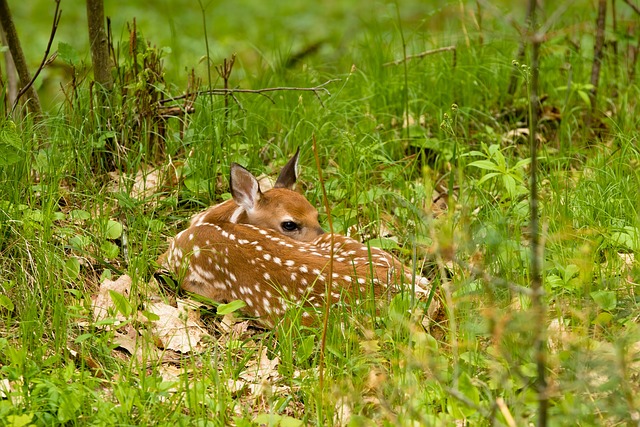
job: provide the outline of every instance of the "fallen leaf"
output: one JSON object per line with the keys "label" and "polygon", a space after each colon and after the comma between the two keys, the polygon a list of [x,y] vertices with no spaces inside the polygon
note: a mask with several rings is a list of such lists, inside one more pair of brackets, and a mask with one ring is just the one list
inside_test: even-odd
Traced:
{"label": "fallen leaf", "polygon": [[156,315],[159,319],[151,321],[151,331],[161,348],[172,350],[185,354],[194,351],[198,352],[203,350],[203,338],[208,335],[198,321],[198,316],[196,311],[187,309],[186,305],[180,309],[161,302],[155,302],[147,305],[146,311]]}
{"label": "fallen leaf", "polygon": [[128,275],[123,275],[114,281],[107,279],[104,280],[100,286],[98,294],[92,297],[93,302],[92,307],[94,321],[99,321],[110,317],[110,312],[115,314],[115,318],[119,321],[122,322],[126,321],[126,318],[116,310],[116,306],[110,294],[110,291],[120,293],[123,297],[128,298],[130,294],[132,281]]}

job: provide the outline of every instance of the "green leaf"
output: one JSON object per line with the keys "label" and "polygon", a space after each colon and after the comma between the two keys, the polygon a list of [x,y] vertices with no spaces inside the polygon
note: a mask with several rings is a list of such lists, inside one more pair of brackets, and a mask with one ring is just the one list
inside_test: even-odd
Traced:
{"label": "green leaf", "polygon": [[280,422],[280,427],[299,427],[304,425],[302,421],[289,416],[283,416],[283,417]]}
{"label": "green leaf", "polygon": [[78,250],[82,250],[91,243],[91,239],[89,237],[80,235],[72,236],[69,240],[69,246],[70,246],[74,249]]}
{"label": "green leaf", "polygon": [[79,276],[80,272],[80,262],[78,258],[72,257],[74,258],[69,258],[65,263],[65,265],[64,270],[69,279],[75,279]]}
{"label": "green leaf", "polygon": [[93,334],[89,333],[85,333],[77,337],[74,341],[75,344],[79,344],[87,340],[92,337],[93,337]]}
{"label": "green leaf", "polygon": [[503,180],[503,184],[507,192],[511,198],[513,198],[517,195],[516,188],[516,182],[514,178],[510,175],[509,175],[504,174],[502,178]]}
{"label": "green leaf", "polygon": [[119,253],[119,247],[115,244],[112,242],[108,241],[104,241],[101,245],[100,247],[101,251],[105,258],[109,259],[113,259],[117,257]]}
{"label": "green leaf", "polygon": [[297,357],[299,361],[305,361],[309,359],[313,353],[315,346],[315,338],[312,334],[303,339],[297,349]]}
{"label": "green leaf", "polygon": [[483,176],[477,183],[477,185],[480,185],[494,177],[501,175],[501,173],[499,172],[491,172],[484,175]]}
{"label": "green leaf", "polygon": [[72,220],[87,220],[91,218],[91,214],[88,212],[84,210],[78,209],[74,209],[76,210],[71,210],[69,213],[69,218]]}
{"label": "green leaf", "polygon": [[78,65],[80,61],[80,57],[78,52],[69,44],[64,42],[58,42],[58,56],[61,60],[69,65],[74,66]]}
{"label": "green leaf", "polygon": [[118,312],[119,312],[126,317],[130,316],[133,312],[133,308],[130,302],[121,294],[113,290],[109,290],[110,296]]}
{"label": "green leaf", "polygon": [[20,427],[31,426],[33,421],[34,415],[30,413],[26,414],[18,415],[8,415],[6,419],[7,425],[11,427]]}
{"label": "green leaf", "polygon": [[565,284],[564,280],[559,276],[555,274],[550,274],[545,277],[545,282],[552,288],[563,287]]}
{"label": "green leaf", "polygon": [[588,107],[591,107],[591,101],[588,94],[585,92],[581,90],[578,90],[577,93],[582,100],[586,103]]}
{"label": "green leaf", "polygon": [[616,231],[611,233],[608,240],[612,243],[614,247],[621,248],[627,250],[634,251],[640,249],[640,244],[638,244],[638,231],[632,227],[624,227],[624,231]]}
{"label": "green leaf", "polygon": [[566,284],[568,282],[579,274],[580,269],[577,265],[573,264],[568,264],[563,270],[563,279]]}
{"label": "green leaf", "polygon": [[601,291],[594,291],[590,293],[590,295],[596,304],[602,309],[607,311],[611,311],[616,307],[617,303],[617,298],[615,292],[611,291],[599,290]]}
{"label": "green leaf", "polygon": [[144,310],[143,309],[142,314],[150,321],[156,321],[160,320],[160,317],[155,313]]}
{"label": "green leaf", "polygon": [[123,228],[122,224],[118,222],[113,220],[109,220],[105,229],[104,237],[113,240],[118,238],[122,235],[123,229]]}
{"label": "green leaf", "polygon": [[468,166],[478,167],[478,168],[486,170],[496,171],[500,171],[499,167],[494,162],[487,160],[476,160],[478,161],[471,162]]}
{"label": "green leaf", "polygon": [[4,121],[0,126],[0,167],[13,164],[20,160],[25,155],[24,153],[22,141],[14,123],[10,121]]}
{"label": "green leaf", "polygon": [[14,305],[10,298],[4,294],[0,294],[0,306],[10,312],[14,311]]}
{"label": "green leaf", "polygon": [[594,324],[603,326],[609,324],[613,319],[613,315],[607,311],[603,311],[598,314],[592,322]]}
{"label": "green leaf", "polygon": [[[514,165],[513,169],[516,169],[521,168],[531,163],[531,158],[526,158],[519,161]],[[541,157],[538,157],[538,161],[540,158]]]}
{"label": "green leaf", "polygon": [[259,425],[263,425],[277,427],[299,427],[304,425],[303,421],[296,419],[292,417],[273,413],[269,414],[261,414],[257,415],[254,419],[254,423]]}
{"label": "green leaf", "polygon": [[367,241],[370,246],[386,250],[399,249],[399,245],[395,240],[388,238],[375,238]]}
{"label": "green leaf", "polygon": [[226,304],[221,304],[217,306],[217,311],[216,311],[218,315],[224,315],[235,312],[240,309],[246,306],[246,302],[239,300],[235,300],[231,302]]}

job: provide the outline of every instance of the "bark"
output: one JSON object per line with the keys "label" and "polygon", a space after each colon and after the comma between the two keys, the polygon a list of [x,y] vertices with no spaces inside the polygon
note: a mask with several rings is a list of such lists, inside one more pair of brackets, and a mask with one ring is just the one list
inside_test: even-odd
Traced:
{"label": "bark", "polygon": [[591,77],[591,83],[593,87],[590,92],[591,110],[590,114],[587,118],[587,129],[590,125],[592,116],[596,111],[597,95],[603,50],[605,34],[605,28],[607,4],[606,0],[598,0],[598,13],[596,31],[596,35],[594,51],[594,56]]}
{"label": "bark", "polygon": [[[30,83],[31,79],[24,54],[20,44],[19,38],[11,15],[7,0],[0,0],[0,26],[6,38],[10,53],[18,75],[20,87],[27,87]],[[26,92],[27,98],[25,102],[28,110],[38,118],[42,117],[42,110],[39,98],[34,88],[31,85]]]}
{"label": "bark", "polygon": [[[6,92],[7,96],[5,99],[5,111],[9,111],[14,102],[17,97],[18,91],[18,79],[12,57],[10,53],[5,55]],[[4,46],[8,45],[5,35],[0,26],[0,37]]]}
{"label": "bark", "polygon": [[88,29],[94,75],[94,79],[101,87],[107,91],[111,91],[113,85],[113,81],[111,73],[111,63],[109,57],[109,49],[107,35],[105,27],[104,10],[103,0],[87,0],[87,9]]}

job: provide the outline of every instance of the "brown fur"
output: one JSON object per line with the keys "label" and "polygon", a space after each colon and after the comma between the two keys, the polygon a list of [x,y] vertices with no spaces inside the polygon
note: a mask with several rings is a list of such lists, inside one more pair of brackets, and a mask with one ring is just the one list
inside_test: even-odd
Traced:
{"label": "brown fur", "polygon": [[[248,225],[227,223],[221,224],[199,223],[180,233],[172,243],[165,261],[166,266],[178,274],[184,289],[222,303],[238,299],[243,300],[248,304],[242,311],[248,315],[258,317],[264,324],[273,325],[291,304],[300,304],[317,309],[322,308],[328,291],[331,303],[342,301],[357,304],[363,297],[374,294],[377,299],[387,298],[404,284],[411,284],[412,274],[394,256],[376,248],[370,248],[350,238],[340,235],[333,235],[335,249],[331,252],[331,234],[324,234],[312,242],[299,242],[271,231]],[[415,282],[418,288],[428,286],[428,280],[418,276]],[[303,324],[311,324],[313,316],[304,311],[302,320]]]}

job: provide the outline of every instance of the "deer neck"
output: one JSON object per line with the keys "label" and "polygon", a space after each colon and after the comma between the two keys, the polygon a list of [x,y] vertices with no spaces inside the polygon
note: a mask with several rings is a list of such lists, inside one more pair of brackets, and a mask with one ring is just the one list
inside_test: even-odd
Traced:
{"label": "deer neck", "polygon": [[192,218],[190,226],[208,223],[210,224],[237,223],[244,223],[248,222],[247,212],[232,199],[226,201],[211,207],[205,211],[198,214]]}

